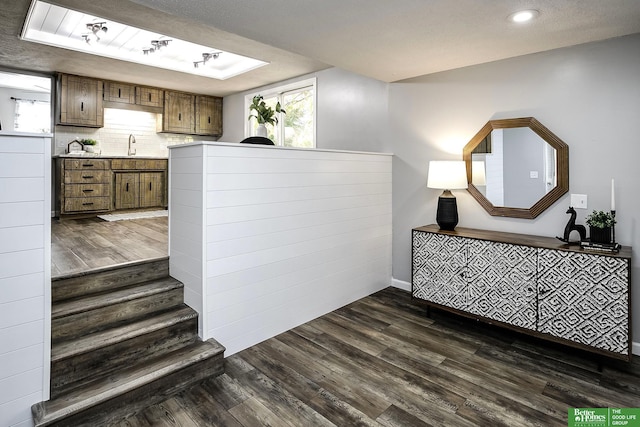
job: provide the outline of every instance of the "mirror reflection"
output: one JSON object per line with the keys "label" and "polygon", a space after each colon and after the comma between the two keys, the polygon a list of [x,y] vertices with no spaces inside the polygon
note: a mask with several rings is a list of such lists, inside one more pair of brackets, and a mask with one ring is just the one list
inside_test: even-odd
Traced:
{"label": "mirror reflection", "polygon": [[468,190],[490,215],[523,218],[535,218],[568,191],[568,146],[534,117],[512,119],[491,120],[479,131],[463,149],[463,155],[467,169]]}
{"label": "mirror reflection", "polygon": [[521,128],[495,129],[472,151],[472,183],[484,197],[497,207],[531,208],[534,204],[552,190],[557,185],[556,164],[557,153],[555,149],[529,128]]}

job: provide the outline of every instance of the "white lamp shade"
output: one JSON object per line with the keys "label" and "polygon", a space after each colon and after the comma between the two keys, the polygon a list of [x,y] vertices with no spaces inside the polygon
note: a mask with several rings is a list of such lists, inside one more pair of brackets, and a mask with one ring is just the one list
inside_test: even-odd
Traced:
{"label": "white lamp shade", "polygon": [[464,189],[468,187],[467,182],[466,167],[464,161],[430,161],[429,166],[427,183],[427,187],[437,189],[449,190],[454,189]]}

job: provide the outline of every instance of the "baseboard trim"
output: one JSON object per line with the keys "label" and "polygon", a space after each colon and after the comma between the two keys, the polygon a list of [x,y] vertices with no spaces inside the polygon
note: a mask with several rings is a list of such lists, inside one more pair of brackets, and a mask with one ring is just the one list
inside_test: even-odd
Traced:
{"label": "baseboard trim", "polygon": [[397,288],[402,289],[409,292],[411,291],[411,283],[393,278],[392,277],[391,285]]}
{"label": "baseboard trim", "polygon": [[639,356],[640,356],[640,342],[632,342],[632,354]]}

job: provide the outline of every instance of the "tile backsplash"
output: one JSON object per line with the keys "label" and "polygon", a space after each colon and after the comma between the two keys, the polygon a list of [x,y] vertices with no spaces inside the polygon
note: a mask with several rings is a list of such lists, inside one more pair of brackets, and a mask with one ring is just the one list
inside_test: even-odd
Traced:
{"label": "tile backsplash", "polygon": [[96,150],[102,155],[120,156],[127,155],[129,135],[134,135],[136,143],[132,147],[136,149],[136,155],[141,156],[168,157],[168,145],[187,143],[196,140],[214,141],[218,138],[200,136],[163,133],[157,133],[156,121],[161,119],[161,115],[155,113],[105,108],[104,113],[104,128],[92,128],[68,126],[56,126],[54,140],[54,154],[66,154],[67,146],[72,140],[90,138],[99,141]]}

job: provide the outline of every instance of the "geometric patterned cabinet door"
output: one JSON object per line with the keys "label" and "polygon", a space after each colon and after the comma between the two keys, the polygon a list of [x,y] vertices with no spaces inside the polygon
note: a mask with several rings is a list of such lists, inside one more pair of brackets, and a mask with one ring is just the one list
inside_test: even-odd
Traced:
{"label": "geometric patterned cabinet door", "polygon": [[607,351],[627,355],[629,350],[629,260],[604,255],[543,249],[539,249],[538,265],[539,321],[539,332],[548,334]]}
{"label": "geometric patterned cabinet door", "polygon": [[577,246],[568,247],[562,242],[554,238],[457,227],[455,231],[442,231],[436,224],[415,228],[412,233],[412,296],[447,310],[455,308],[455,313],[490,323],[498,322],[539,338],[557,341],[571,346],[625,360],[630,360],[631,289],[630,278],[632,251],[630,247],[622,247],[618,254],[588,252]]}
{"label": "geometric patterned cabinet door", "polygon": [[461,310],[466,310],[468,303],[467,282],[464,276],[467,263],[466,254],[466,244],[468,239],[437,234],[420,232],[414,230],[412,238],[413,262],[412,292],[414,297],[449,307]]}
{"label": "geometric patterned cabinet door", "polygon": [[468,239],[468,267],[467,278],[469,282],[469,306],[467,310],[472,313],[509,324],[535,330],[537,313],[536,270],[537,253],[536,248],[474,239]]}

